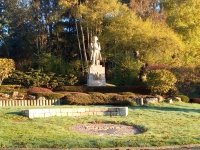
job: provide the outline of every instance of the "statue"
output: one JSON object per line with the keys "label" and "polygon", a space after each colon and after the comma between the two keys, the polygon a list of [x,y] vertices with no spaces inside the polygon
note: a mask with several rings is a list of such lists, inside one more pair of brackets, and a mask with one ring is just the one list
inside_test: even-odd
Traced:
{"label": "statue", "polygon": [[102,61],[101,52],[100,54],[101,48],[100,43],[98,41],[98,37],[96,36],[94,36],[91,43],[90,47],[91,53],[90,59],[92,62],[93,63],[89,66],[88,71],[87,87],[88,86],[106,86],[105,69],[106,68],[101,65],[100,64],[101,59]]}
{"label": "statue", "polygon": [[92,65],[100,65],[100,60],[102,60],[101,53],[100,54],[101,48],[99,41],[98,43],[98,38],[99,37],[95,36],[94,35],[93,40],[90,46],[92,47],[90,47],[91,51],[91,55],[90,60],[92,61]]}

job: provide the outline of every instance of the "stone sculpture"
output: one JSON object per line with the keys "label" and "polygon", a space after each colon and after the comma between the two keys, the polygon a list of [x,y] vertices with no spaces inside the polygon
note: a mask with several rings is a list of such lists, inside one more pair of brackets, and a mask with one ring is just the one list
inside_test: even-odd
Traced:
{"label": "stone sculpture", "polygon": [[91,54],[90,59],[92,63],[90,67],[89,66],[88,74],[87,85],[90,86],[106,86],[105,71],[105,66],[104,68],[101,64],[100,66],[100,62],[102,59],[101,53],[100,50],[101,52],[101,47],[99,42],[98,41],[98,37],[96,36],[94,36],[92,41],[90,45]]}
{"label": "stone sculpture", "polygon": [[100,65],[100,61],[102,60],[101,53],[100,54],[101,48],[99,41],[98,43],[98,38],[99,37],[95,36],[93,37],[93,41],[90,46],[91,46],[90,50],[91,48],[91,55],[90,60],[92,61],[92,65]]}

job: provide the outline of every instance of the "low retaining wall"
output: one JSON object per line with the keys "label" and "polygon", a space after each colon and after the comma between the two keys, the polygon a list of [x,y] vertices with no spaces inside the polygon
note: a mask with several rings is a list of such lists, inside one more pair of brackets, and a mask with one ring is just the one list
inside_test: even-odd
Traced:
{"label": "low retaining wall", "polygon": [[127,116],[128,114],[128,107],[92,107],[90,108],[59,108],[47,109],[49,108],[41,109],[33,109],[25,110],[23,111],[24,115],[30,118],[44,118],[54,116],[74,116],[72,117],[81,116],[117,116]]}
{"label": "low retaining wall", "polygon": [[60,100],[53,99],[51,100],[0,100],[0,107],[4,107],[17,106],[47,106],[56,105],[60,105]]}

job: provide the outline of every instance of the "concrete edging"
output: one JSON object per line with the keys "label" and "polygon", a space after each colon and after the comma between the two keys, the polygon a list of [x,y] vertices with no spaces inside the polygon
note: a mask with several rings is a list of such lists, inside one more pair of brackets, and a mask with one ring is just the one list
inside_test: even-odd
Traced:
{"label": "concrete edging", "polygon": [[24,110],[23,113],[26,116],[30,118],[43,118],[55,116],[69,116],[73,117],[86,116],[127,116],[128,114],[128,107],[88,107],[82,107],[78,108],[50,108],[32,109]]}

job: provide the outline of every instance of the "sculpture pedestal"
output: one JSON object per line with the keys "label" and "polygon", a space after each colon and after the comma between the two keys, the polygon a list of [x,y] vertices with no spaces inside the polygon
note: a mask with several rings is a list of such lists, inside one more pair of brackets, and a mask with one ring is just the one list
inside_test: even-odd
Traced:
{"label": "sculpture pedestal", "polygon": [[106,86],[105,71],[105,67],[104,67],[101,65],[91,65],[89,68],[88,73],[87,86]]}

